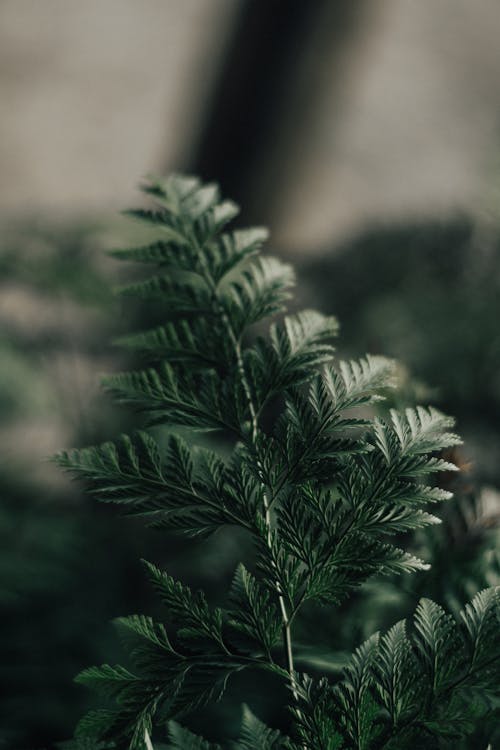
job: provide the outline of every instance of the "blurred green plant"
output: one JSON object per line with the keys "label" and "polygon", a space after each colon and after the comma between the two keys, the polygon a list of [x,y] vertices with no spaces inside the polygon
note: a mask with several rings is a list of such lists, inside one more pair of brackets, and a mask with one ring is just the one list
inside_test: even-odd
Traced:
{"label": "blurred green plant", "polygon": [[497,225],[484,227],[475,219],[462,216],[446,220],[372,227],[311,260],[304,259],[300,273],[305,286],[304,299],[313,299],[327,312],[334,311],[342,319],[343,346],[354,357],[365,351],[376,351],[404,362],[411,375],[406,395],[411,402],[421,396],[423,386],[428,392],[425,399],[456,415],[467,444],[469,459],[474,461],[474,474],[482,482],[500,487],[498,415],[500,408],[500,238]]}
{"label": "blurred green plant", "polygon": [[[499,590],[483,589],[461,613],[461,625],[437,603],[422,598],[410,622],[399,621],[384,635],[372,635],[347,660],[340,679],[310,677],[297,671],[293,629],[311,605],[338,606],[373,575],[401,574],[427,569],[427,565],[395,544],[406,533],[439,523],[426,506],[448,499],[450,492],[424,484],[427,476],[456,468],[438,453],[461,442],[450,430],[454,422],[434,409],[391,410],[389,418],[371,417],[365,409],[394,384],[393,362],[377,356],[332,364],[336,320],[308,310],[272,324],[267,336],[249,337],[253,325],[283,311],[294,279],[291,267],[258,254],[267,233],[259,229],[228,232],[223,228],[238,212],[233,202],[220,202],[217,187],[176,176],[146,184],[145,191],[156,199],[157,209],[130,212],[158,229],[161,237],[151,245],[115,253],[120,257],[160,267],[157,276],[124,287],[122,294],[160,299],[167,322],[152,330],[124,338],[121,344],[143,355],[150,367],[107,377],[104,384],[119,400],[147,413],[151,425],[168,425],[169,437],[142,431],[99,446],[59,454],[59,464],[84,479],[99,500],[122,505],[128,514],[142,516],[156,527],[197,539],[227,526],[239,528],[253,541],[253,560],[237,567],[227,606],[213,607],[202,592],[195,593],[149,562],[145,568],[166,609],[166,625],[140,614],[117,621],[134,669],[107,665],[83,670],[77,681],[95,688],[118,705],[89,713],[77,729],[77,747],[151,748],[156,738],[154,727],[167,725],[169,748],[207,748],[212,746],[171,720],[222,697],[231,676],[260,670],[287,684],[291,718],[284,733],[267,728],[246,708],[238,748],[366,748],[455,747],[497,709],[500,655],[498,632]],[[199,431],[220,431],[226,439],[224,455],[199,444],[194,436]],[[311,644],[316,638],[313,626],[306,635]],[[184,436],[170,430],[175,425],[183,427]]]}
{"label": "blurred green plant", "polygon": [[[105,436],[107,430],[124,429],[124,420],[103,401],[92,398],[95,369],[102,369],[102,337],[117,329],[105,270],[101,261],[104,232],[102,225],[27,220],[3,225],[0,253],[1,292],[0,315],[0,495],[0,680],[9,687],[1,701],[0,748],[48,747],[55,738],[68,736],[76,720],[89,703],[82,690],[66,688],[79,665],[99,654],[108,655],[115,646],[102,622],[129,607],[129,587],[138,582],[134,561],[146,542],[137,529],[125,527],[112,541],[113,565],[109,565],[110,513],[93,505],[42,459],[69,439],[80,445]],[[92,609],[80,604],[91,599]],[[133,598],[141,595],[136,584]],[[142,596],[145,607],[150,598]]]}

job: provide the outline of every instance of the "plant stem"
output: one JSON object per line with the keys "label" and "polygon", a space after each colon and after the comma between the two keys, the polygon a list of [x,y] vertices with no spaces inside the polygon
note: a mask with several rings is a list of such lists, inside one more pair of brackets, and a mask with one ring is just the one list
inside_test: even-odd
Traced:
{"label": "plant stem", "polygon": [[144,740],[146,748],[146,750],[153,750],[153,747],[149,733],[147,729],[145,729],[144,732]]}
{"label": "plant stem", "polygon": [[[227,313],[219,298],[216,284],[206,263],[194,233],[190,233],[190,239],[196,249],[205,281],[210,290],[217,309],[233,349],[238,371],[246,399],[251,421],[251,442],[255,448],[258,434],[258,418],[245,370],[240,344]],[[277,578],[274,583],[282,618],[283,634],[289,680],[294,700],[297,704],[299,699],[295,675],[291,628],[291,620],[287,608],[284,593]],[[263,494],[264,515],[266,528],[267,545],[270,550],[272,549],[272,522],[270,504],[267,492],[263,468],[259,458],[257,458],[257,466],[259,471]]]}
{"label": "plant stem", "polygon": [[[258,431],[258,424],[257,415],[245,371],[240,347],[227,314],[223,310],[222,318],[229,337],[234,349],[238,370],[246,397],[251,419],[252,430],[251,431],[252,443],[255,447]],[[275,580],[275,586],[282,617],[287,666],[290,681],[290,685],[295,702],[298,702],[298,695],[295,677],[293,650],[291,631],[291,622],[288,612],[284,595],[278,580]],[[270,504],[263,475],[263,467],[257,457],[257,464],[261,477],[260,477],[263,490],[263,501],[267,534],[267,544],[270,550],[272,546],[272,525]]]}

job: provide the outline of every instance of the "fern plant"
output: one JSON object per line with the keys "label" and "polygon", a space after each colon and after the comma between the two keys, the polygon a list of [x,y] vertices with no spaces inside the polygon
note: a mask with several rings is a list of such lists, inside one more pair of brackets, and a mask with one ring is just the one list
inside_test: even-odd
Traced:
{"label": "fern plant", "polygon": [[[155,209],[130,212],[158,230],[157,242],[115,253],[119,258],[153,265],[155,275],[121,289],[122,294],[160,301],[165,323],[155,329],[126,337],[121,343],[145,359],[146,369],[108,376],[103,383],[115,398],[146,413],[150,425],[162,425],[167,439],[143,430],[96,447],[60,453],[58,463],[83,480],[100,501],[117,504],[165,532],[204,538],[226,525],[241,527],[253,541],[254,563],[236,568],[226,607],[212,607],[202,592],[194,592],[149,561],[144,566],[165,608],[165,623],[143,614],[120,618],[117,623],[130,657],[131,667],[105,665],[84,670],[76,680],[101,692],[116,705],[92,712],[81,720],[76,735],[81,747],[125,747],[150,750],[157,741],[182,750],[217,747],[181,727],[182,717],[223,696],[232,675],[251,669],[264,670],[288,685],[290,719],[287,736],[267,727],[245,707],[240,738],[226,745],[233,748],[333,750],[452,746],[493,709],[500,675],[500,646],[498,636],[499,591],[484,590],[464,609],[460,623],[432,601],[422,599],[411,622],[399,622],[383,635],[375,634],[353,654],[339,681],[305,675],[296,670],[293,629],[302,612],[314,602],[335,608],[370,577],[425,569],[428,565],[399,546],[406,532],[439,522],[428,508],[451,495],[427,482],[434,473],[456,468],[439,456],[442,450],[459,443],[451,419],[429,407],[390,413],[388,420],[372,416],[369,407],[394,385],[393,362],[370,355],[359,361],[334,362],[332,340],[337,333],[337,321],[312,310],[282,316],[295,279],[291,266],[259,253],[268,233],[262,229],[228,231],[226,226],[239,212],[234,203],[220,200],[217,187],[187,176],[150,181],[143,189],[155,201]],[[203,447],[195,437],[199,431],[221,431],[232,443],[229,457]],[[268,317],[279,316],[265,331]]]}

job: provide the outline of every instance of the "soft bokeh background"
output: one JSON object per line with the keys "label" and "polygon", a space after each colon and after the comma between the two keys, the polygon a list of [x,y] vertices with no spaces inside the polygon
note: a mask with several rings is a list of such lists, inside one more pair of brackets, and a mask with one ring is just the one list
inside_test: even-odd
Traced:
{"label": "soft bokeh background", "polygon": [[[448,527],[449,537],[424,541],[436,561],[436,575],[420,585],[452,605],[495,577],[494,529],[498,519],[500,390],[500,7],[497,0],[316,0],[85,0],[0,0],[0,537],[1,677],[5,690],[0,736],[4,748],[44,748],[70,736],[75,722],[90,699],[70,679],[88,663],[117,660],[120,650],[107,623],[112,617],[154,607],[137,560],[144,555],[219,596],[237,553],[237,541],[199,545],[186,555],[181,543],[162,539],[94,504],[44,460],[57,449],[106,439],[130,426],[130,416],[114,408],[99,393],[99,374],[120,364],[109,340],[139,324],[137,313],[119,306],[110,291],[122,272],[102,251],[130,241],[132,229],[117,212],[137,202],[136,186],[142,175],[182,170],[220,181],[225,194],[243,203],[243,220],[271,226],[273,252],[292,258],[299,268],[299,301],[340,316],[343,353],[386,353],[403,361],[404,403],[422,399],[455,414],[467,443],[459,458],[467,470],[459,487],[460,504]],[[334,648],[348,647],[364,634],[359,623]],[[386,613],[396,595],[385,590]],[[373,627],[384,620],[374,614]]]}

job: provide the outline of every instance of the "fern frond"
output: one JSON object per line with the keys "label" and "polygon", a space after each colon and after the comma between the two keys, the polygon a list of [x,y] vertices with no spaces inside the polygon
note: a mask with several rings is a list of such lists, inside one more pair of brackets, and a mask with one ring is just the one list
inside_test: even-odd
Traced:
{"label": "fern frond", "polygon": [[120,665],[112,666],[105,664],[100,667],[91,667],[82,671],[74,680],[78,683],[93,688],[107,697],[114,698],[118,695],[122,697],[128,693],[135,694],[134,688],[140,687],[141,679]]}
{"label": "fern frond", "polygon": [[[373,636],[355,652],[342,680],[335,688],[331,707],[348,747],[386,747],[392,750],[411,750],[424,730],[430,738],[459,738],[471,733],[479,718],[490,710],[485,697],[489,690],[496,690],[500,669],[500,635],[498,627],[498,589],[491,589],[480,593],[461,615],[466,625],[461,631],[453,618],[434,602],[424,599],[420,603],[415,614],[413,629],[408,632],[404,622],[397,623],[384,637]],[[484,634],[484,642],[488,641],[490,648],[487,660],[480,666],[474,659],[476,636],[481,630]]]}
{"label": "fern frond", "polygon": [[[253,714],[248,706],[244,705],[239,739],[231,744],[232,750],[283,750],[290,747],[287,741],[279,731],[270,729]],[[167,750],[221,750],[221,745],[210,743],[173,721],[168,721],[168,736],[170,743]]]}
{"label": "fern frond", "polygon": [[102,746],[109,749],[110,745],[104,738],[111,733],[117,728],[117,711],[102,709],[98,709],[87,712],[80,720],[77,725],[75,732],[75,738],[77,742],[77,748],[80,750],[81,743],[88,741],[94,744],[93,750],[97,747]]}
{"label": "fern frond", "polygon": [[201,373],[197,376],[191,374],[179,375],[168,363],[164,363],[157,369],[150,368],[142,371],[112,375],[103,379],[103,387],[119,401],[151,414],[150,423],[155,424],[167,421],[173,424],[185,425],[194,429],[209,430],[227,429],[237,431],[240,423],[239,410],[245,409],[241,398],[235,403],[234,389],[231,391],[229,382],[220,380],[216,373],[211,371]]}
{"label": "fern frond", "polygon": [[[313,378],[306,393],[296,391],[287,397],[285,410],[276,427],[276,437],[289,483],[313,477],[331,477],[336,470],[339,456],[365,450],[365,446],[358,440],[346,437],[345,429],[365,426],[367,421],[358,417],[344,414],[345,410],[380,399],[380,390],[390,387],[393,382],[393,362],[384,358],[369,358],[360,362],[343,363],[340,374],[329,368]],[[352,378],[347,377],[349,372],[356,373]]]}
{"label": "fern frond", "polygon": [[206,317],[210,317],[212,313],[211,297],[209,291],[200,283],[186,283],[177,281],[168,276],[156,276],[149,279],[120,287],[117,291],[119,295],[136,297],[140,299],[156,299],[161,301],[164,313],[173,315],[186,314],[202,314]]}
{"label": "fern frond", "polygon": [[461,444],[461,439],[455,434],[448,430],[454,426],[454,420],[432,407],[426,409],[421,406],[414,409],[407,408],[403,415],[391,409],[391,416],[392,422],[402,448],[402,453],[406,455],[418,455]]}
{"label": "fern frond", "polygon": [[453,464],[427,455],[451,447],[461,444],[461,440],[457,435],[449,431],[455,421],[432,407],[426,409],[420,406],[415,409],[406,409],[403,415],[391,409],[391,423],[388,424],[377,418],[374,424],[376,445],[384,456],[388,464],[398,459],[407,476],[415,476],[438,471],[457,470]]}
{"label": "fern frond", "polygon": [[295,284],[295,277],[292,267],[272,257],[260,258],[242,272],[238,279],[229,283],[224,289],[221,298],[221,302],[230,319],[237,336],[241,336],[245,328],[269,316],[282,312],[285,308],[285,304],[290,297],[290,288]]}
{"label": "fern frond", "polygon": [[[164,226],[163,231],[167,234],[167,238],[139,247],[113,250],[108,253],[120,260],[133,261],[137,263],[153,264],[162,267],[167,267],[178,270],[192,272],[194,260],[194,256],[187,239],[173,229]],[[157,223],[161,225],[160,217]],[[136,212],[131,215],[135,216]]]}
{"label": "fern frond", "polygon": [[247,705],[243,705],[243,709],[242,722],[239,740],[232,745],[232,750],[254,750],[257,748],[260,750],[284,750],[289,746],[286,739],[281,734],[278,730],[273,730],[268,727],[254,715]]}
{"label": "fern frond", "polygon": [[374,721],[377,715],[377,707],[370,689],[372,685],[374,667],[379,649],[379,635],[375,634],[357,649],[353,656],[350,664],[345,670],[345,678],[338,688],[338,700],[342,710],[340,720],[346,734],[354,747],[363,748],[368,748],[381,731]]}
{"label": "fern frond", "polygon": [[335,352],[330,340],[337,334],[338,326],[336,319],[322,315],[313,310],[307,310],[292,316],[286,316],[281,324],[273,324],[270,329],[269,340],[260,337],[253,347],[247,349],[245,353],[245,365],[254,389],[256,403],[260,410],[273,395],[296,386],[314,377],[317,367],[329,361]]}
{"label": "fern frond", "polygon": [[229,623],[233,631],[230,637],[232,642],[244,649],[262,649],[269,657],[281,634],[282,623],[280,614],[269,593],[241,563],[236,570],[231,589],[230,596],[232,608],[229,614]]}
{"label": "fern frond", "polygon": [[338,367],[338,372],[332,368],[326,368],[324,375],[324,382],[330,394],[333,405],[337,412],[377,401],[383,398],[382,391],[395,387],[395,362],[384,357],[368,355],[360,360],[340,361]]}
{"label": "fern frond", "polygon": [[397,727],[416,707],[420,685],[417,662],[406,632],[406,625],[404,621],[399,621],[380,639],[378,660],[374,668],[375,680],[375,686],[382,703],[389,715],[393,727]]}
{"label": "fern frond", "polygon": [[168,721],[168,737],[169,741],[168,750],[221,750],[220,746],[209,742],[191,732],[174,721]]}
{"label": "fern frond", "polygon": [[466,630],[466,640],[469,652],[470,668],[472,672],[488,664],[492,656],[491,646],[492,642],[498,641],[500,624],[500,587],[482,590],[474,598],[465,608],[461,614]]}
{"label": "fern frond", "polygon": [[160,674],[169,661],[171,655],[175,654],[175,650],[162,623],[157,623],[150,617],[143,615],[133,615],[117,618],[114,623],[129,654],[136,667],[142,672],[146,672],[152,675],[156,673]]}
{"label": "fern frond", "polygon": [[166,609],[170,620],[177,624],[177,634],[183,642],[187,641],[189,648],[195,650],[205,646],[207,642],[227,654],[227,649],[224,643],[222,634],[223,614],[219,608],[210,609],[202,592],[192,593],[188,587],[175,580],[152,564],[144,561],[148,574]]}
{"label": "fern frond", "polygon": [[428,678],[434,694],[438,694],[444,689],[450,676],[457,671],[460,648],[460,640],[456,624],[452,616],[446,613],[440,606],[428,599],[422,599],[415,614],[415,627],[417,634],[416,642],[419,653],[428,672]]}
{"label": "fern frond", "polygon": [[[174,629],[173,637],[169,636],[165,627],[148,617],[137,615],[131,617],[119,618],[116,622],[135,668],[134,673],[121,666],[112,667],[105,665],[84,670],[77,678],[78,682],[94,688],[116,702],[117,710],[104,714],[92,731],[100,738],[129,738],[131,747],[143,750],[144,732],[150,733],[155,716],[159,721],[170,719],[180,714],[195,710],[209,701],[221,699],[231,675],[250,666],[258,667],[267,666],[265,661],[245,655],[239,650],[231,649],[226,645],[224,615],[222,609],[210,608],[202,592],[193,593],[190,589],[149,563],[145,563],[148,573],[166,609],[168,621]],[[89,731],[94,719],[91,714],[82,725],[81,732]],[[179,728],[176,737],[191,737]]]}
{"label": "fern frond", "polygon": [[190,448],[183,439],[175,435],[169,436],[165,447],[161,447],[151,435],[140,431],[131,436],[124,435],[117,441],[79,450],[61,452],[55,458],[59,466],[87,482],[88,489],[101,502],[114,503],[123,507],[127,515],[141,515],[154,527],[168,529],[192,536],[204,536],[227,524],[252,528],[251,506],[233,487],[232,468],[227,466],[217,455],[206,449]]}
{"label": "fern frond", "polygon": [[180,363],[191,368],[207,369],[214,368],[219,368],[230,361],[230,357],[227,347],[211,348],[211,344],[215,321],[210,326],[206,320],[191,320],[184,319],[177,321],[170,321],[151,330],[121,337],[116,340],[116,344],[126,349],[137,352],[148,362],[157,363],[166,360],[172,363]]}
{"label": "fern frond", "polygon": [[237,230],[231,233],[225,233],[220,236],[220,240],[215,244],[207,246],[207,264],[212,279],[216,286],[220,285],[223,279],[235,271],[235,269],[249,259],[258,254],[262,246],[267,240],[270,234],[264,227],[255,227],[248,229]]}
{"label": "fern frond", "polygon": [[[384,635],[375,634],[350,658],[341,681],[316,680],[296,674],[292,628],[310,602],[330,605],[342,602],[371,576],[421,571],[429,566],[402,548],[404,534],[440,521],[427,507],[450,498],[450,493],[431,485],[429,475],[456,468],[439,454],[461,442],[453,430],[453,420],[434,409],[416,408],[373,419],[371,409],[394,385],[394,362],[378,356],[333,363],[336,320],[309,309],[259,327],[269,334],[255,338],[252,326],[285,311],[295,279],[291,266],[259,254],[268,232],[260,228],[231,231],[226,227],[239,211],[233,202],[221,200],[216,184],[202,185],[196,178],[177,176],[150,180],[144,187],[155,207],[129,213],[158,233],[155,242],[113,253],[118,257],[152,266],[150,278],[129,283],[121,293],[158,301],[163,318],[156,328],[121,338],[120,345],[144,357],[148,369],[107,376],[103,386],[120,401],[144,412],[149,424],[168,426],[168,434],[139,432],[99,446],[59,454],[60,465],[84,480],[98,500],[115,503],[163,530],[181,532],[190,537],[205,536],[228,524],[240,526],[254,540],[255,564],[237,567],[227,608],[211,606],[203,592],[195,592],[149,562],[145,566],[166,611],[165,624],[143,615],[120,618],[116,623],[131,660],[130,668],[106,665],[85,670],[77,679],[114,699],[115,710],[89,714],[80,724],[79,736],[133,750],[152,750],[154,724],[168,726],[170,748],[206,750],[216,747],[171,720],[221,697],[232,674],[257,667],[288,683],[293,721],[290,740],[266,726],[245,707],[240,739],[233,744],[234,750],[410,750],[422,736],[435,742],[466,735],[489,709],[499,683],[498,592],[483,591],[464,609],[462,628],[437,604],[425,599],[419,603],[412,625],[399,622]],[[195,445],[194,432],[216,430],[227,440],[224,457]],[[187,441],[170,432],[175,424],[186,429]]]}
{"label": "fern frond", "polygon": [[293,746],[294,750],[299,748],[303,750],[346,750],[346,745],[334,712],[334,694],[331,686],[324,677],[317,682],[306,675],[301,675],[297,682],[297,688],[299,703],[292,708],[295,728],[298,739],[297,743]]}

